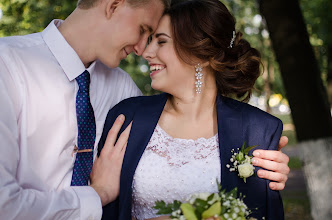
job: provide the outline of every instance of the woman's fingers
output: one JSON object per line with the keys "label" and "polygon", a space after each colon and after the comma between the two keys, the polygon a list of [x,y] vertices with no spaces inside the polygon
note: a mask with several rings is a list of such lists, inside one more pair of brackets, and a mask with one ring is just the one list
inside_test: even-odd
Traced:
{"label": "woman's fingers", "polygon": [[115,146],[115,142],[119,132],[123,124],[125,119],[124,114],[123,116],[122,114],[118,116],[114,123],[112,127],[109,131],[107,137],[107,138],[104,145],[104,149],[107,148],[113,148]]}
{"label": "woman's fingers", "polygon": [[132,121],[127,127],[121,134],[115,146],[116,150],[123,152],[123,154],[124,154],[128,141],[129,136],[132,124]]}

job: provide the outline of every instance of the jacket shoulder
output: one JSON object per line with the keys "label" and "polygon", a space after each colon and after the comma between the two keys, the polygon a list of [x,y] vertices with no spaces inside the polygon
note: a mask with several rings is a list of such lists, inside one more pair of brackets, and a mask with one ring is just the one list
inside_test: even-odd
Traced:
{"label": "jacket shoulder", "polygon": [[153,103],[159,99],[161,95],[153,95],[151,96],[141,96],[131,97],[123,100],[116,105],[110,110],[113,111],[123,111],[129,113],[133,113],[137,110],[139,106]]}
{"label": "jacket shoulder", "polygon": [[243,115],[244,113],[244,117],[248,119],[253,123],[265,123],[267,122],[277,124],[282,123],[280,119],[258,108],[247,103],[241,102],[230,98],[224,97],[222,99],[225,104],[234,110],[242,112]]}

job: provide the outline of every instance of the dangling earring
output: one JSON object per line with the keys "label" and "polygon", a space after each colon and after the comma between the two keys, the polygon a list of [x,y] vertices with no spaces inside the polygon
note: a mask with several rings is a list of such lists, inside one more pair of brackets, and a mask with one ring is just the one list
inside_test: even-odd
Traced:
{"label": "dangling earring", "polygon": [[195,66],[195,70],[196,74],[195,72],[196,79],[197,81],[195,82],[196,92],[198,94],[202,93],[201,92],[201,89],[203,82],[201,82],[202,76],[203,78],[202,67],[200,65],[200,63],[199,63]]}

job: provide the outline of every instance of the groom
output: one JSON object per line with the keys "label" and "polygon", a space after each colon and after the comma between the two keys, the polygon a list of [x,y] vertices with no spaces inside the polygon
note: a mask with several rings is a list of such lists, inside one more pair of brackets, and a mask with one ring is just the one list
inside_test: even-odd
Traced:
{"label": "groom", "polygon": [[[142,94],[127,74],[116,66],[131,52],[141,55],[145,47],[148,37],[156,28],[163,11],[169,4],[169,0],[80,0],[76,9],[65,21],[53,20],[43,32],[25,36],[17,36],[0,39],[0,104],[2,108],[0,115],[0,211],[2,219],[100,219],[102,214],[102,206],[115,199],[119,190],[119,176],[124,152],[129,131],[124,132],[115,144],[115,140],[125,118],[120,116],[109,134],[103,151],[92,167],[91,184],[87,187],[87,179],[91,170],[92,162],[96,155],[95,150],[100,137],[108,110],[123,99]],[[288,157],[280,152],[257,152],[261,154],[256,159],[257,165],[273,171],[262,171],[268,179],[275,180],[275,189],[283,189],[287,176],[287,163]]]}

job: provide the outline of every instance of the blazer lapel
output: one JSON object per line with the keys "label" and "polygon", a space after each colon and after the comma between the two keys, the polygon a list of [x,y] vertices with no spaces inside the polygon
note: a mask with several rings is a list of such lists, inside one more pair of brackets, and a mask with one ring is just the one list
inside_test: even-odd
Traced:
{"label": "blazer lapel", "polygon": [[218,132],[220,150],[221,170],[221,183],[222,187],[228,191],[232,190],[234,188],[239,186],[239,181],[241,181],[236,172],[230,172],[226,165],[230,163],[230,159],[232,155],[231,149],[236,148],[240,148],[244,142],[243,133],[243,117],[240,103],[231,99],[221,96],[217,96],[217,110]]}
{"label": "blazer lapel", "polygon": [[124,159],[121,173],[120,184],[120,196],[119,200],[120,214],[120,219],[131,219],[131,194],[133,177],[135,173],[136,168],[143,153],[151,137],[158,122],[167,100],[168,94],[164,93],[160,95],[147,98],[147,100],[139,106],[135,113],[131,130],[129,137]]}

